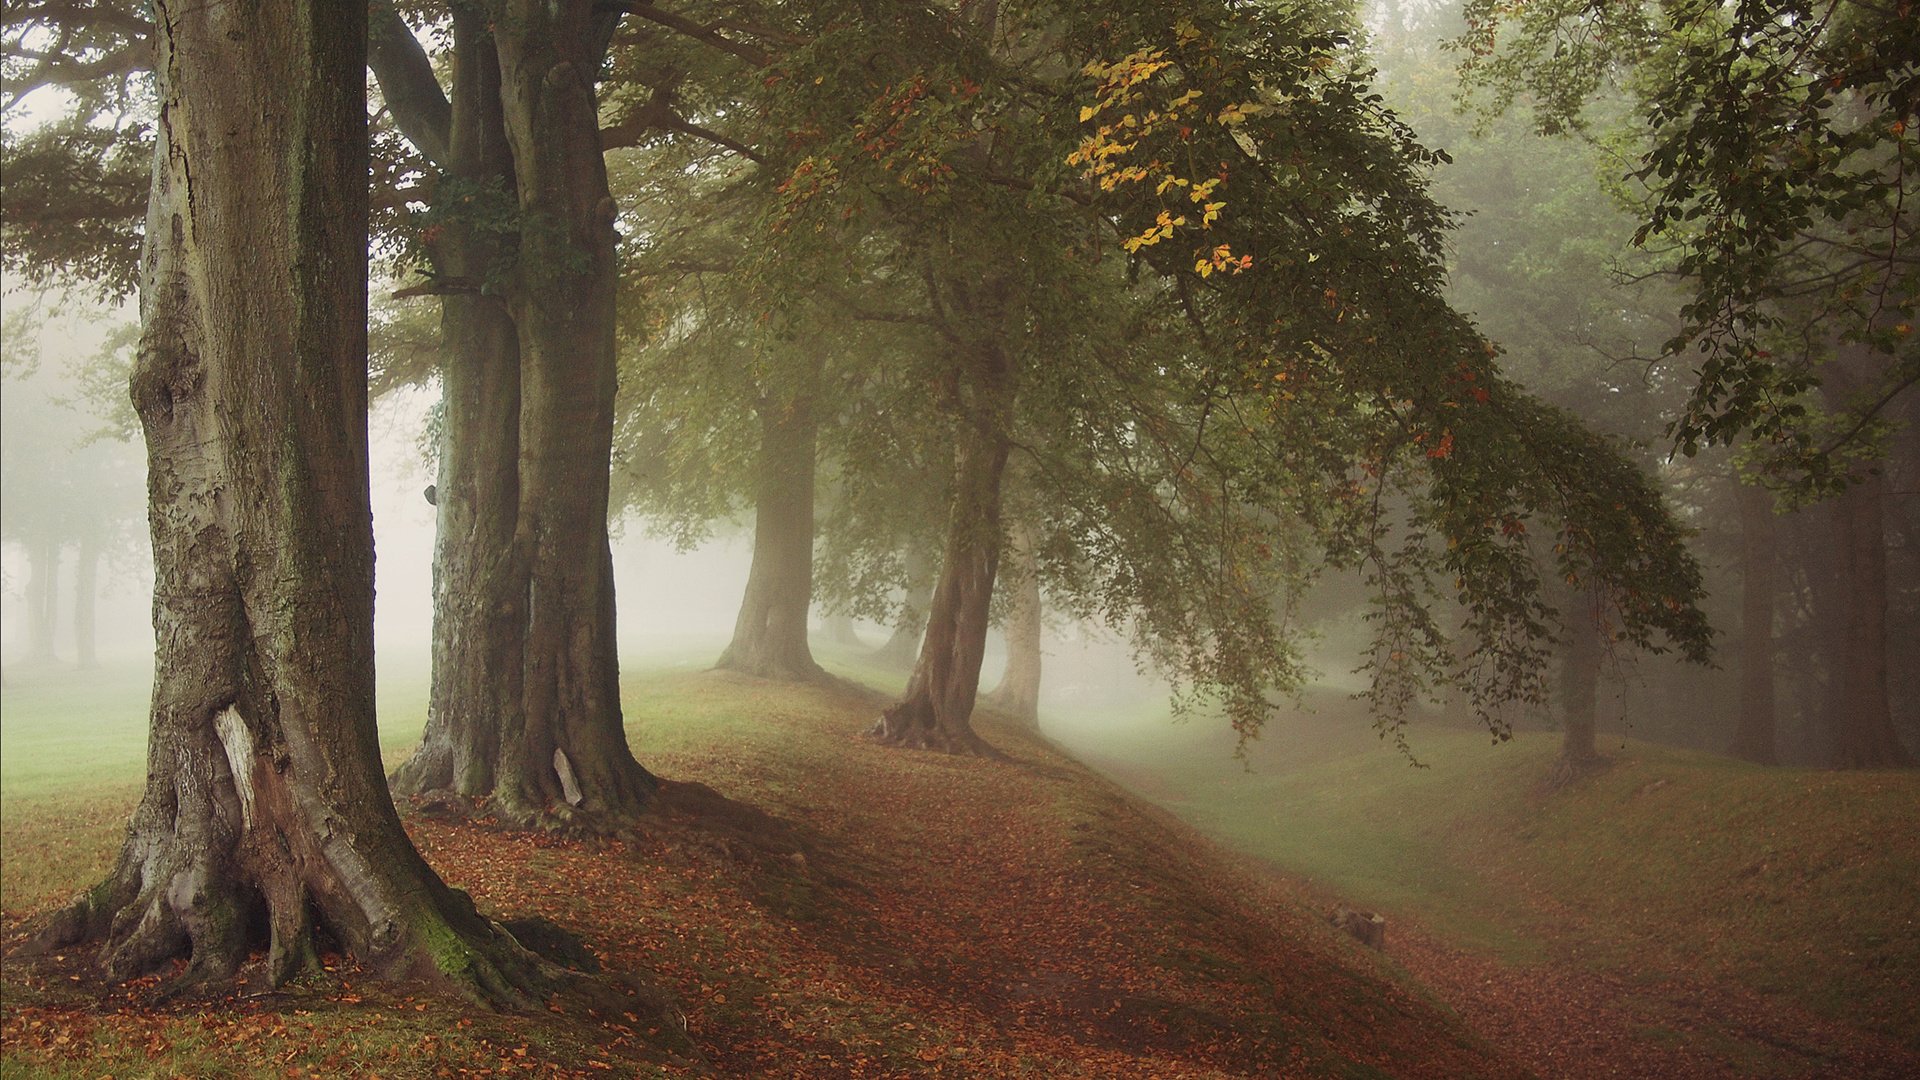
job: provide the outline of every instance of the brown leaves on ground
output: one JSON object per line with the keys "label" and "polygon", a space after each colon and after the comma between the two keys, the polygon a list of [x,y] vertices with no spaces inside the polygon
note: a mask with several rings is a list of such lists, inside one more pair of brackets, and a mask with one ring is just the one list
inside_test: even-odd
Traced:
{"label": "brown leaves on ground", "polygon": [[484,1015],[377,984],[343,965],[291,991],[166,1006],[152,1001],[152,982],[89,992],[76,956],[9,976],[2,1034],[13,1061],[87,1075],[410,1076],[702,1075],[798,1077],[1285,1077],[1380,1070],[1393,1076],[1524,1076],[1374,957],[1186,830],[1023,735],[989,729],[1008,761],[887,750],[858,738],[872,703],[843,689],[790,690],[729,676],[684,677],[670,692],[727,701],[731,718],[711,725],[711,742],[649,753],[642,701],[635,747],[651,769],[699,783],[670,786],[655,819],[628,840],[576,839],[501,830],[481,820],[415,815],[408,828],[431,864],[499,918],[541,916],[580,936],[603,968],[648,984],[618,1016],[604,1002],[555,998],[544,1015]]}

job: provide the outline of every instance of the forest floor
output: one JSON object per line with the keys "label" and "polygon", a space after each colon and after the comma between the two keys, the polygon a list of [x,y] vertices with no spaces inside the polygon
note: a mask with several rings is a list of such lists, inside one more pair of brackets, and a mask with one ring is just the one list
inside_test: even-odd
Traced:
{"label": "forest floor", "polygon": [[[1102,778],[1042,739],[986,721],[981,730],[1011,758],[1002,762],[887,750],[859,737],[883,699],[851,685],[806,691],[710,672],[630,674],[625,699],[636,755],[675,785],[633,841],[560,839],[406,808],[408,829],[434,867],[498,917],[543,916],[580,935],[603,967],[645,981],[668,1008],[607,1017],[560,997],[541,1015],[497,1015],[372,980],[335,957],[323,979],[207,1000],[160,1001],[161,978],[103,991],[87,980],[83,955],[0,972],[0,1077],[676,1076],[1291,1077],[1903,1076],[1920,1074],[1913,797],[1909,779],[1747,771],[1647,747],[1616,751],[1616,766],[1556,803],[1528,789],[1546,751],[1527,741],[1493,761],[1432,745],[1428,769],[1412,770],[1343,717],[1274,732],[1243,764],[1193,728],[1105,726],[1097,755],[1068,731],[1062,742],[1124,783]],[[10,670],[0,776],[0,929],[10,950],[30,917],[105,872],[137,792],[141,711],[56,713]],[[1339,902],[1387,913],[1387,948],[1371,951],[1330,927],[1323,914]],[[420,695],[414,689],[382,698],[390,765],[404,754]],[[77,712],[105,710],[113,681],[96,679]]]}
{"label": "forest floor", "polygon": [[[83,954],[6,967],[0,1011],[0,1074],[11,1077],[340,1077],[686,1075],[805,1077],[1523,1077],[1525,1070],[1473,1034],[1404,974],[1191,830],[1026,734],[986,725],[1007,762],[888,750],[859,737],[882,700],[852,687],[806,691],[713,673],[630,677],[627,698],[633,745],[650,768],[680,783],[636,840],[579,840],[501,830],[482,820],[410,812],[406,825],[428,860],[493,915],[545,917],[579,934],[604,968],[645,979],[669,1007],[604,1017],[565,997],[538,1015],[495,1015],[373,980],[334,956],[325,975],[279,991],[245,986],[217,999],[163,1001],[165,974],[102,990],[89,979]],[[14,946],[31,915],[105,870],[134,791],[124,786],[64,792],[54,775],[29,782],[4,811],[4,935]],[[10,706],[7,727],[29,726]]]}

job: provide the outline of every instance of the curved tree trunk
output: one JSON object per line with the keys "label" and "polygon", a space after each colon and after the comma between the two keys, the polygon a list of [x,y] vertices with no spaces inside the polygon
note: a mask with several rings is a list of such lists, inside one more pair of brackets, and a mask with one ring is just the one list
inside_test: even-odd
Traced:
{"label": "curved tree trunk", "polygon": [[183,957],[187,984],[230,976],[258,944],[268,946],[268,981],[277,984],[317,965],[319,933],[388,976],[439,978],[490,1000],[521,1000],[544,979],[539,965],[429,869],[403,833],[381,777],[374,715],[372,534],[366,435],[365,251],[366,215],[365,6],[297,1],[257,8],[161,1],[155,22],[161,107],[142,296],[144,328],[131,389],[148,444],[155,587],[156,658],[147,788],[110,877],[51,920],[37,940],[42,948],[100,940],[105,974],[124,979]]}
{"label": "curved tree trunk", "polygon": [[1731,752],[1738,757],[1760,764],[1778,764],[1776,741],[1776,702],[1774,680],[1774,627],[1777,549],[1773,494],[1759,484],[1739,484],[1736,494],[1742,531],[1741,567],[1742,585],[1741,678],[1736,733]]}
{"label": "curved tree trunk", "polygon": [[978,690],[993,591],[1002,542],[1000,520],[1001,484],[1010,446],[1005,428],[1012,401],[1005,361],[996,355],[980,377],[982,394],[962,423],[956,453],[955,482],[942,569],[931,603],[928,628],[902,700],[886,710],[868,734],[888,744],[958,753],[993,754],[973,730],[970,721]]}
{"label": "curved tree trunk", "polygon": [[1007,662],[1000,684],[985,697],[984,703],[1031,729],[1038,730],[1038,702],[1042,671],[1042,608],[1033,528],[1019,521],[1008,532],[1008,572],[1002,584],[1011,589],[1004,631],[1007,643]]}
{"label": "curved tree trunk", "polygon": [[1552,769],[1548,786],[1558,787],[1604,767],[1608,762],[1596,747],[1596,701],[1603,648],[1602,600],[1594,591],[1584,589],[1575,594],[1568,613],[1568,641],[1563,660],[1559,690],[1564,735],[1561,752]]}
{"label": "curved tree trunk", "polygon": [[[490,795],[494,789],[502,755],[501,732],[521,707],[527,568],[515,547],[520,497],[519,466],[520,365],[518,331],[503,299],[495,294],[457,293],[442,297],[442,425],[435,498],[437,521],[434,559],[432,683],[427,724],[420,747],[393,775],[394,790],[410,793],[444,789],[468,796]],[[454,82],[443,169],[444,187],[478,199],[492,185],[510,199],[515,187],[502,116],[498,59],[481,12],[458,4],[453,10]],[[451,212],[431,248],[442,275],[471,282],[498,278],[499,239]]]}
{"label": "curved tree trunk", "polygon": [[825,673],[813,659],[807,640],[807,620],[811,604],[814,524],[814,488],[817,430],[811,399],[803,394],[790,404],[764,401],[759,408],[762,430],[753,555],[749,576],[732,640],[715,667],[765,678],[799,681],[823,678]]}
{"label": "curved tree trunk", "polygon": [[491,28],[499,59],[505,127],[513,158],[522,217],[513,306],[521,354],[520,505],[515,545],[528,573],[522,709],[507,719],[494,805],[509,818],[531,820],[584,814],[610,822],[639,813],[658,783],[633,757],[625,739],[619,695],[611,550],[607,519],[615,391],[615,204],[608,189],[594,86],[606,46],[609,18],[589,0],[495,0]]}
{"label": "curved tree trunk", "polygon": [[918,656],[921,643],[927,628],[938,567],[915,547],[908,547],[904,557],[907,584],[900,617],[888,639],[875,652],[875,657],[884,663],[900,668],[910,667]]}

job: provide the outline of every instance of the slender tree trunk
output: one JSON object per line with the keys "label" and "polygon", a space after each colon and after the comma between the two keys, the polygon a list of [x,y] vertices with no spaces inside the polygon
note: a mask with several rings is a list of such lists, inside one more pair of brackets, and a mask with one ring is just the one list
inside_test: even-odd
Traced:
{"label": "slender tree trunk", "polygon": [[58,587],[61,546],[57,540],[39,536],[26,545],[29,562],[29,577],[27,588],[29,660],[51,661],[56,658],[55,644],[58,621]]}
{"label": "slender tree trunk", "polygon": [[732,640],[715,666],[764,678],[801,681],[823,678],[825,673],[812,658],[807,639],[807,620],[811,604],[817,426],[811,399],[803,394],[790,403],[764,401],[759,408],[762,432],[752,565]]}
{"label": "slender tree trunk", "polygon": [[904,556],[907,581],[900,616],[887,640],[875,653],[876,658],[887,664],[900,668],[911,667],[918,655],[920,646],[927,627],[938,567],[918,549],[910,546]]}
{"label": "slender tree trunk", "polygon": [[1030,728],[1038,729],[1038,702],[1042,670],[1042,608],[1033,529],[1024,522],[1018,522],[1009,531],[1008,572],[1002,585],[1011,589],[1004,631],[1007,643],[1007,662],[1000,684],[986,696],[985,704]]}
{"label": "slender tree trunk", "polygon": [[77,545],[74,587],[73,622],[76,664],[82,670],[91,670],[98,667],[96,649],[96,626],[97,576],[100,557],[100,546],[97,537],[89,532],[81,537]]}
{"label": "slender tree trunk", "polygon": [[857,647],[864,645],[858,634],[853,617],[845,614],[828,614],[822,618],[822,632],[826,639],[833,644]]}
{"label": "slender tree trunk", "polygon": [[[517,328],[503,298],[493,293],[455,293],[442,298],[442,428],[435,496],[437,523],[434,568],[433,672],[427,725],[420,748],[393,775],[394,790],[411,793],[444,788],[469,797],[493,793],[503,752],[502,733],[522,707],[522,664],[526,623],[527,567],[515,545],[519,511],[520,354]],[[502,114],[498,57],[481,11],[457,4],[453,10],[454,76],[442,187],[460,199],[514,198],[515,185]],[[441,224],[431,252],[443,276],[470,281],[498,281],[499,239],[454,209]]]}
{"label": "slender tree trunk", "polygon": [[1549,786],[1558,787],[1606,766],[1607,760],[1596,747],[1596,707],[1601,660],[1604,653],[1601,598],[1591,590],[1583,589],[1574,595],[1568,614],[1568,641],[1563,660],[1559,689],[1563,729],[1562,749],[1549,778]]}
{"label": "slender tree trunk", "polygon": [[969,723],[977,694],[1001,545],[1001,485],[1010,446],[1007,430],[1012,401],[1008,365],[995,349],[992,353],[973,374],[978,392],[972,407],[963,417],[956,449],[955,482],[942,569],[931,603],[927,633],[902,700],[886,710],[869,735],[888,744],[958,753],[993,754]]}
{"label": "slender tree trunk", "polygon": [[1774,680],[1774,629],[1777,553],[1777,532],[1772,493],[1759,484],[1739,484],[1736,494],[1742,531],[1741,563],[1743,596],[1742,605],[1741,676],[1736,733],[1731,753],[1746,760],[1767,765],[1779,764],[1776,743],[1776,700]]}
{"label": "slender tree trunk", "polygon": [[639,813],[658,783],[632,756],[625,738],[619,697],[611,549],[607,523],[615,390],[615,217],[600,141],[594,83],[604,54],[609,18],[590,0],[494,0],[492,27],[500,64],[505,126],[512,151],[522,218],[513,305],[522,362],[520,433],[520,506],[515,543],[529,574],[522,708],[508,723],[494,804],[511,819],[589,816],[610,822]]}
{"label": "slender tree trunk", "polygon": [[366,126],[366,6],[295,0],[263,7],[159,1],[154,14],[160,111],[142,296],[144,329],[130,389],[148,441],[155,582],[156,658],[147,788],[110,877],[51,919],[36,942],[43,949],[101,940],[104,973],[122,979],[186,958],[185,983],[229,978],[259,943],[268,946],[267,980],[276,985],[317,965],[320,934],[388,976],[437,978],[486,999],[524,1001],[545,979],[537,962],[430,871],[403,833],[381,776],[374,714],[372,534],[366,435]]}

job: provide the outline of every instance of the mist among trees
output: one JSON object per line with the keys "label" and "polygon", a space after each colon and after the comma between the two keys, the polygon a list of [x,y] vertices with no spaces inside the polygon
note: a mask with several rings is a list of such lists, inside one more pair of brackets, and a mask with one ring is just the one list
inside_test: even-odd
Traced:
{"label": "mist among trees", "polygon": [[[1918,222],[1920,22],[1903,4],[1529,2],[732,4],[294,0],[268,9],[50,0],[4,14],[6,732],[11,740],[9,863],[53,841],[82,857],[7,883],[8,1023],[36,1048],[95,1007],[51,994],[45,980],[90,988],[126,1016],[181,1000],[215,1017],[240,993],[359,1005],[361,979],[470,1024],[411,1065],[332,1053],[336,1073],[467,1067],[540,1029],[552,1069],[892,1076],[911,1065],[963,1075],[1324,1075],[1369,1059],[1393,1076],[1539,1073],[1578,1009],[1531,990],[1488,1003],[1439,956],[1493,956],[1483,927],[1660,983],[1675,1046],[1627,1060],[1633,1075],[1734,1075],[1750,1037],[1782,1075],[1896,1075],[1920,1058],[1902,1001],[1920,976],[1911,837],[1920,729]],[[1320,971],[1307,996],[1350,985],[1397,1018],[1361,1031],[1200,1003],[1194,972]],[[145,772],[89,774],[61,740],[103,707],[145,748]],[[1332,924],[1402,963],[1456,1013],[1403,1002],[1307,909],[1332,895]],[[1270,862],[1275,904],[1205,920],[1254,893],[1201,837]],[[824,985],[819,971],[850,971],[832,1022],[780,1013]],[[1734,1037],[1670,1010],[1704,995],[1755,1021]],[[152,645],[148,702],[102,695]],[[1396,956],[1387,916],[1455,949]],[[1560,988],[1625,1017],[1618,981]],[[1713,972],[1683,973],[1679,941],[1706,936]],[[992,910],[1050,880],[1045,914]],[[658,885],[712,909],[694,933]],[[125,831],[62,819],[91,798]],[[1827,977],[1873,987],[1864,1003],[1823,996]],[[1844,870],[1795,862],[1860,841]],[[1568,1049],[1568,1076],[1599,1066],[1598,1046]],[[755,952],[786,933],[808,956]],[[610,908],[587,881],[624,880]],[[1541,913],[1598,910],[1585,928]]]}

